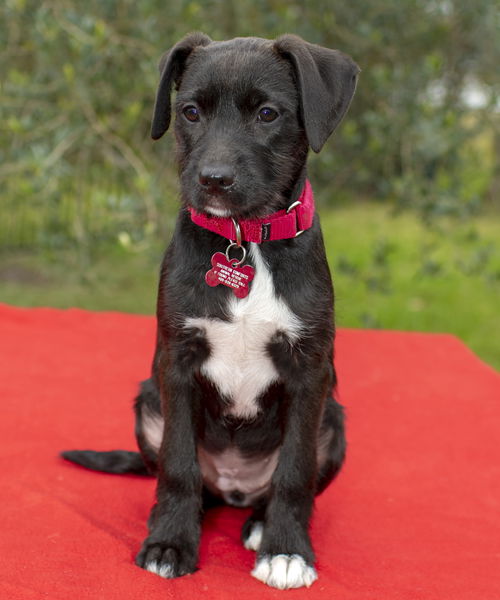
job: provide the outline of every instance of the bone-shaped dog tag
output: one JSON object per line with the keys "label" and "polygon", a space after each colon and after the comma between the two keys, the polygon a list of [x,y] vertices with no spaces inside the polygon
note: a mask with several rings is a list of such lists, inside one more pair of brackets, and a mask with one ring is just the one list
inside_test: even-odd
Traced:
{"label": "bone-shaped dog tag", "polygon": [[205,281],[209,286],[214,287],[221,284],[231,288],[236,297],[243,298],[247,296],[249,292],[249,283],[254,279],[255,270],[251,265],[238,266],[238,261],[234,259],[228,259],[225,254],[218,252],[211,257],[212,268],[205,274]]}

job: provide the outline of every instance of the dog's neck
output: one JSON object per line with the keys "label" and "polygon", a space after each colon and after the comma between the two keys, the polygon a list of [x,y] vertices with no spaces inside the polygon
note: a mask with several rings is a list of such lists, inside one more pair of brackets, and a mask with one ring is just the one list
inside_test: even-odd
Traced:
{"label": "dog's neck", "polygon": [[283,208],[287,208],[292,203],[298,200],[304,188],[307,176],[306,168],[304,164],[299,175],[295,181],[295,182],[291,188],[291,192],[289,196],[289,200],[286,200]]}
{"label": "dog's neck", "polygon": [[259,219],[244,219],[236,221],[230,217],[218,217],[198,212],[193,207],[188,207],[193,223],[220,235],[230,240],[238,240],[237,226],[240,231],[241,241],[260,243],[268,241],[287,239],[296,237],[312,226],[315,209],[314,198],[311,186],[305,175],[294,187],[288,207]]}

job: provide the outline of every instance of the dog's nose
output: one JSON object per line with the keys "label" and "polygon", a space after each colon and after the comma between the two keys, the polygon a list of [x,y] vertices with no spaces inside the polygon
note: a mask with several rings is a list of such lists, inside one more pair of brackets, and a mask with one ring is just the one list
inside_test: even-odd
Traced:
{"label": "dog's nose", "polygon": [[229,188],[234,182],[234,175],[232,171],[229,167],[222,165],[215,166],[210,166],[202,167],[199,173],[199,182],[202,186],[207,188],[224,189]]}

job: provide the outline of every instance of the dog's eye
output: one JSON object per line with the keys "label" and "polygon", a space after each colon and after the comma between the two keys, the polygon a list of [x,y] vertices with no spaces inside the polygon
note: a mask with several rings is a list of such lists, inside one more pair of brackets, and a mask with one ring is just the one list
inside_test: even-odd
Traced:
{"label": "dog's eye", "polygon": [[194,106],[186,106],[182,111],[187,120],[191,121],[189,122],[194,122],[199,121],[200,118],[198,109]]}
{"label": "dog's eye", "polygon": [[269,107],[264,107],[259,111],[258,118],[259,121],[268,123],[273,121],[279,116],[277,111]]}

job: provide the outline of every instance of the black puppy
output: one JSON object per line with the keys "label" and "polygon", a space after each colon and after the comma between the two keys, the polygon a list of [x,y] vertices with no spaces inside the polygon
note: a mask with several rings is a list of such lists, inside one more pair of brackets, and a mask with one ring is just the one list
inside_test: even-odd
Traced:
{"label": "black puppy", "polygon": [[76,451],[62,453],[65,458],[90,468],[115,473],[157,473],[157,499],[149,520],[149,533],[137,557],[137,565],[169,579],[196,571],[202,509],[218,499],[237,506],[252,506],[254,510],[241,532],[245,547],[258,551],[253,575],[269,585],[284,589],[311,585],[317,579],[308,528],[314,497],[326,487],[342,465],[345,448],[342,407],[331,396],[336,380],[333,364],[333,292],[319,223],[305,171],[309,146],[317,153],[344,116],[354,92],[359,69],[351,59],[340,52],[310,44],[290,34],[273,41],[250,37],[215,43],[202,33],[190,34],[163,56],[151,136],[158,140],[169,127],[171,112],[170,93],[176,86],[175,123],[182,198],[176,229],[163,261],[157,309],[158,333],[151,378],[143,382],[135,404],[137,440],[141,453]]}

